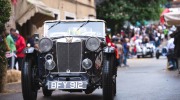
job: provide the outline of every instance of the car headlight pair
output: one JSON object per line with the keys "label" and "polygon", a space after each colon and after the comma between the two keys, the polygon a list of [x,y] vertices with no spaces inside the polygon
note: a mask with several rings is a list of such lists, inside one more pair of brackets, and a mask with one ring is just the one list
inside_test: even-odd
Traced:
{"label": "car headlight pair", "polygon": [[51,50],[53,46],[53,43],[51,39],[47,38],[42,38],[39,42],[39,50],[43,53],[47,52]]}
{"label": "car headlight pair", "polygon": [[94,37],[91,37],[87,39],[86,42],[86,48],[91,51],[95,51],[100,47],[100,43],[99,39]]}
{"label": "car headlight pair", "polygon": [[[39,48],[42,53],[47,52],[51,50],[53,46],[53,43],[51,39],[47,38],[42,38],[39,42]],[[86,42],[86,48],[91,51],[95,51],[100,47],[100,43],[99,39],[94,37],[91,37],[87,39]]]}

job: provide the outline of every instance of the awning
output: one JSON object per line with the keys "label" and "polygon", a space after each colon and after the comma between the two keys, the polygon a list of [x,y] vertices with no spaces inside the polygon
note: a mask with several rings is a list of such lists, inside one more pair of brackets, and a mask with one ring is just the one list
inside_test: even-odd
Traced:
{"label": "awning", "polygon": [[171,11],[167,8],[165,9],[164,9],[160,16],[160,21],[163,25],[165,21],[164,17],[164,14],[169,13]]}
{"label": "awning", "polygon": [[27,0],[27,7],[28,5],[27,9],[28,7],[27,11],[18,17],[16,21],[18,22],[20,26],[21,26],[29,20],[31,19],[31,22],[38,27],[42,26],[44,22],[44,21],[48,20],[55,19],[56,16],[54,15],[56,14],[60,11],[59,10],[51,8],[45,5],[42,1],[38,0]]}
{"label": "awning", "polygon": [[180,11],[178,12],[172,12],[164,14],[164,19],[165,17],[166,24],[171,25],[176,25],[177,26],[178,25],[179,27],[180,23]]}

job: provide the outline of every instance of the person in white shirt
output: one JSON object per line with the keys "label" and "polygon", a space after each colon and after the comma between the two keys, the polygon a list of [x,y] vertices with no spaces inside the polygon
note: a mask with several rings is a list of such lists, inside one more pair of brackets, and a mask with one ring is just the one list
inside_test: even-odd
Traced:
{"label": "person in white shirt", "polygon": [[167,45],[168,55],[167,53],[168,63],[169,64],[168,68],[175,69],[176,69],[176,60],[174,56],[174,49],[175,47],[174,42],[173,33],[168,34],[170,35],[170,39],[168,41]]}

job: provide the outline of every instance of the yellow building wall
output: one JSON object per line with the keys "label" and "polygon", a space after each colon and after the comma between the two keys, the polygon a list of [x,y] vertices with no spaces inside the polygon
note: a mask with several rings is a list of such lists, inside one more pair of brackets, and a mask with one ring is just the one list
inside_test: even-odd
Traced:
{"label": "yellow building wall", "polygon": [[76,19],[79,19],[88,18],[89,14],[90,15],[96,16],[96,11],[95,4],[94,0],[42,0],[46,5],[53,8],[61,10],[60,11],[60,17],[58,18],[62,19],[66,19],[66,16],[73,17]]}

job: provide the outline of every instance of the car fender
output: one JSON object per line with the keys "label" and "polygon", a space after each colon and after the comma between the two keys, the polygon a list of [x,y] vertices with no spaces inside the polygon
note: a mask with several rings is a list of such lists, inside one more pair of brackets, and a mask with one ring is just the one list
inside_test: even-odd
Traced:
{"label": "car fender", "polygon": [[38,65],[38,57],[39,59],[38,54],[39,56],[38,50],[33,47],[26,47],[24,50],[25,55],[24,59],[25,61],[29,59],[33,61],[31,62],[35,65]]}
{"label": "car fender", "polygon": [[28,47],[24,49],[24,53],[27,54],[34,53],[35,49],[34,47]]}
{"label": "car fender", "polygon": [[108,46],[104,48],[103,53],[106,54],[111,54],[115,56],[117,60],[118,58],[119,60],[119,54],[117,48],[110,46]]}
{"label": "car fender", "polygon": [[30,58],[37,59],[38,50],[33,47],[26,47],[24,50],[24,52],[26,56],[26,58]]}
{"label": "car fender", "polygon": [[108,47],[104,47],[103,52],[106,53],[115,53],[115,48],[111,46],[106,46]]}

